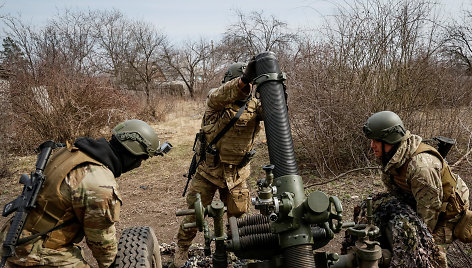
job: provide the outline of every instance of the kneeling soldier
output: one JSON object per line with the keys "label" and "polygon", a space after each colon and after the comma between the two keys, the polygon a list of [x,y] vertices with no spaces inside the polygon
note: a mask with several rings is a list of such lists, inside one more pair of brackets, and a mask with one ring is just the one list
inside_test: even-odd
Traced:
{"label": "kneeling soldier", "polygon": [[[37,234],[44,234],[15,247],[15,254],[7,259],[7,267],[90,267],[84,259],[81,248],[77,244],[84,238],[100,268],[109,267],[114,261],[117,250],[117,242],[115,224],[119,218],[120,208],[122,203],[115,178],[122,174],[140,166],[142,161],[161,153],[159,140],[155,131],[142,120],[126,120],[118,125],[113,129],[110,141],[102,138],[96,140],[84,137],[76,139],[73,145],[61,149],[54,153],[44,169],[45,180],[43,186],[38,195],[36,205],[29,213],[19,240],[28,240],[28,237]],[[2,229],[0,235],[0,242],[4,242],[11,220]]]}

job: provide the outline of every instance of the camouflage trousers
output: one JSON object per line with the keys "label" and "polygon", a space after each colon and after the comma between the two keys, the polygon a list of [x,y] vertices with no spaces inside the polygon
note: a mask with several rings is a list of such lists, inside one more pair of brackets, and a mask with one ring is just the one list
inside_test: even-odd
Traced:
{"label": "camouflage trousers", "polygon": [[438,246],[439,250],[439,260],[440,266],[438,266],[442,268],[446,268],[448,267],[447,260],[447,252],[448,248],[454,240],[453,231],[456,223],[441,221],[442,222],[438,222],[434,231],[432,234],[434,238],[435,242]]}
{"label": "camouflage trousers", "polygon": [[[73,245],[66,248],[61,248],[56,250],[43,247],[43,240],[38,238],[35,242],[16,247],[16,252],[17,256],[11,257],[8,260],[5,267],[16,268],[22,267],[41,268],[91,268],[84,259],[83,256],[83,251],[79,246]],[[0,244],[2,244],[6,237],[10,221],[4,225],[0,231]],[[0,247],[0,254],[2,251]]]}
{"label": "camouflage trousers", "polygon": [[447,254],[447,250],[449,245],[445,244],[443,245],[438,245],[439,252],[438,254],[438,258],[437,263],[438,261],[438,267],[443,268],[448,268]]}
{"label": "camouflage trousers", "polygon": [[[187,194],[186,201],[189,209],[193,209],[196,198],[196,194],[200,193],[202,204],[205,207],[211,204],[217,190],[219,191],[220,198],[227,208],[227,217],[243,217],[249,210],[249,191],[245,180],[230,190],[227,188],[220,188],[209,181],[199,174],[197,172],[192,180]],[[184,249],[188,249],[196,235],[197,231],[197,228],[190,228],[184,229],[183,226],[186,223],[195,222],[195,215],[187,215],[182,221],[177,234],[177,245]]]}
{"label": "camouflage trousers", "polygon": [[[42,266],[28,266],[26,267],[33,268],[90,268],[90,266],[86,263],[80,262],[82,263],[77,263],[72,265],[58,266],[50,266],[46,265]],[[21,266],[9,263],[8,261],[5,267],[8,268],[21,268],[26,266]]]}
{"label": "camouflage trousers", "polygon": [[19,256],[8,259],[8,264],[6,267],[16,268],[22,267],[45,268],[91,268],[84,259],[82,250],[77,246],[72,246],[63,251],[44,248],[40,251],[36,253],[34,249],[28,255],[23,257]]}

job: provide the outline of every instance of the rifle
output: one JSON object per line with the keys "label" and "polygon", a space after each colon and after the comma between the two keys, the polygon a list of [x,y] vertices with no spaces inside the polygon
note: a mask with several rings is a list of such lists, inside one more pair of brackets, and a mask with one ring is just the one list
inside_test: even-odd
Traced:
{"label": "rifle", "polygon": [[52,141],[47,141],[38,146],[39,153],[37,158],[35,170],[30,176],[23,174],[20,177],[20,183],[24,185],[22,193],[19,197],[5,205],[5,206],[2,212],[2,216],[6,217],[12,213],[15,212],[13,219],[2,247],[3,251],[2,258],[0,265],[0,268],[3,268],[6,263],[7,258],[14,256],[15,252],[15,246],[16,246],[20,235],[23,229],[28,215],[32,208],[36,207],[36,201],[38,194],[42,187],[45,180],[45,176],[43,173],[51,153],[54,148],[63,147],[63,144],[56,143]]}
{"label": "rifle", "polygon": [[[201,131],[196,134],[192,150],[195,152],[192,158],[192,159],[187,175],[187,181],[183,192],[182,197],[184,197],[188,188],[190,181],[192,177],[196,172],[196,170],[200,162],[204,160],[205,155],[205,151],[204,150],[206,146],[206,142],[204,133],[205,132]],[[200,156],[198,162],[197,160],[197,156]],[[198,143],[198,147],[196,150],[197,142],[200,142]]]}
{"label": "rifle", "polygon": [[446,157],[452,146],[456,144],[456,142],[454,139],[442,136],[437,136],[429,139],[425,139],[422,141],[429,144],[434,142],[437,144],[434,144],[437,150],[444,159],[446,159]]}
{"label": "rifle", "polygon": [[192,177],[195,173],[198,165],[197,162],[196,157],[197,159],[197,155],[196,152],[193,156],[188,172],[187,177],[187,181],[183,192],[182,197],[184,197],[188,188],[190,180],[192,179]]}
{"label": "rifle", "polygon": [[443,158],[446,158],[447,155],[450,150],[455,143],[456,145],[456,141],[453,139],[441,136],[438,136],[433,138],[438,144],[437,145],[437,149]]}
{"label": "rifle", "polygon": [[[250,93],[247,98],[242,102],[240,108],[236,114],[228,123],[213,139],[207,146],[206,141],[205,134],[202,129],[196,136],[193,147],[193,151],[195,151],[187,176],[187,180],[182,197],[184,197],[188,187],[190,181],[192,177],[195,173],[197,168],[201,161],[205,161],[207,151],[211,155],[217,157],[218,152],[213,146],[217,143],[230,128],[234,125],[246,108],[247,104],[251,97]],[[200,157],[197,162],[197,156]],[[197,140],[199,142],[197,145]]]}

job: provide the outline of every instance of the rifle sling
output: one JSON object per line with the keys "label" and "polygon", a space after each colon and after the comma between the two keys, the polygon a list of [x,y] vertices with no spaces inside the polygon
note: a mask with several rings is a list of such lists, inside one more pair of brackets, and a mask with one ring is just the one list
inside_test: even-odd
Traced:
{"label": "rifle sling", "polygon": [[220,140],[229,129],[234,125],[246,108],[248,102],[250,98],[247,98],[245,101],[244,105],[241,106],[237,113],[228,123],[215,137],[212,141],[208,144],[207,149],[209,149]]}
{"label": "rifle sling", "polygon": [[[217,143],[230,128],[234,125],[246,108],[247,104],[251,97],[251,94],[249,94],[244,103],[240,108],[235,116],[228,123],[215,137],[208,145],[205,150],[207,150],[211,149],[213,145]],[[188,185],[192,175],[189,168],[189,171],[187,175],[188,177],[187,183],[184,189],[182,196],[185,196],[185,194],[187,190]],[[201,157],[198,161],[197,166],[198,166],[201,160]],[[196,158],[196,152],[193,157],[194,158]]]}
{"label": "rifle sling", "polygon": [[59,229],[71,224],[75,221],[74,219],[70,219],[70,220],[64,222],[50,229],[49,230],[34,234],[35,235],[28,236],[17,240],[17,242],[15,246],[18,246],[26,243],[34,239]]}

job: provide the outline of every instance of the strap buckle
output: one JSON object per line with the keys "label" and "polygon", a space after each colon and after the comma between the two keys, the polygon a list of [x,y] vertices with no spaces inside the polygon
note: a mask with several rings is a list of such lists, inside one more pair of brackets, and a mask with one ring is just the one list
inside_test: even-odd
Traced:
{"label": "strap buckle", "polygon": [[253,84],[258,85],[268,81],[285,81],[286,79],[286,73],[282,72],[280,73],[270,73],[262,74],[257,77],[253,80]]}

